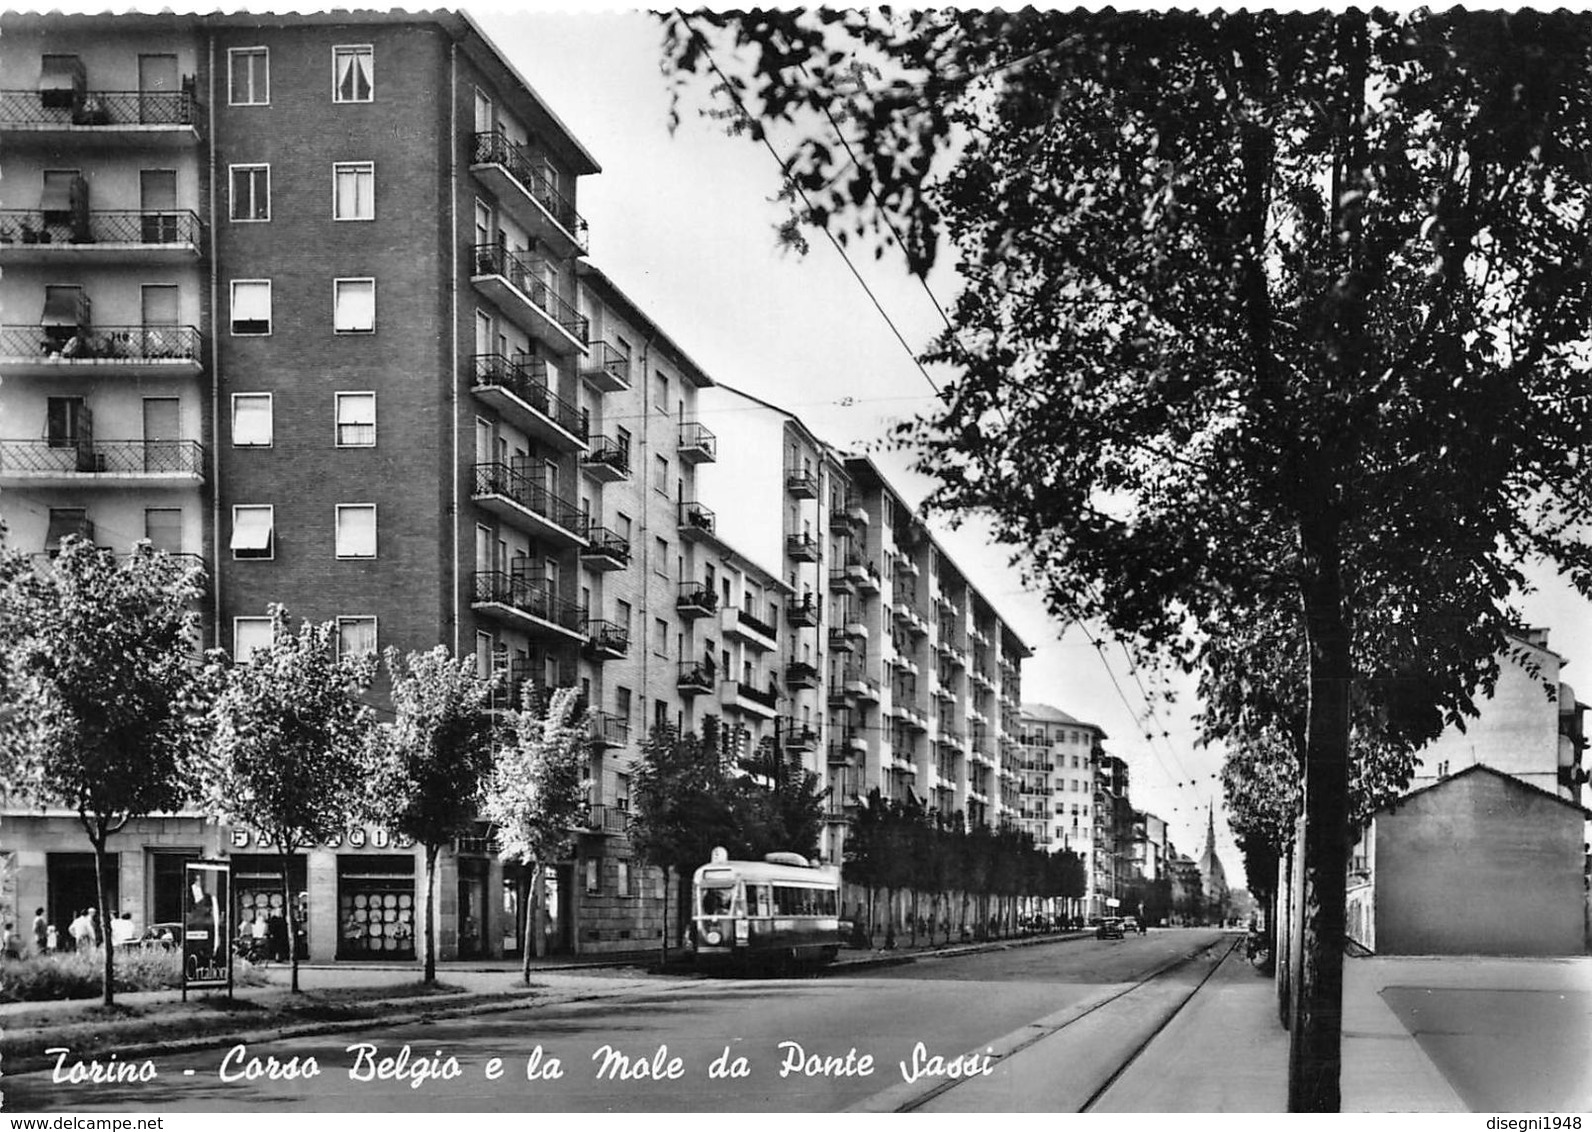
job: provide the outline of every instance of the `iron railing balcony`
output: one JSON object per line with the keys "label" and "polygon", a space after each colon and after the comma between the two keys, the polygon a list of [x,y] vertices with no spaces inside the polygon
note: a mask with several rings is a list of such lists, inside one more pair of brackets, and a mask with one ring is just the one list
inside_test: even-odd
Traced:
{"label": "iron railing balcony", "polygon": [[712,668],[699,661],[681,661],[677,668],[677,689],[682,695],[692,696],[714,693],[716,679]]}
{"label": "iron railing balcony", "polygon": [[42,326],[12,326],[0,329],[0,374],[19,376],[59,374],[64,370],[100,373],[158,370],[175,374],[197,374],[203,366],[203,337],[197,329],[189,326],[134,326],[68,327]]}
{"label": "iron railing balcony", "polygon": [[12,90],[0,90],[0,131],[45,132],[134,127],[189,127],[195,131],[203,116],[197,99],[187,90],[169,92],[106,90]]}
{"label": "iron railing balcony", "polygon": [[819,673],[817,668],[812,664],[802,661],[791,661],[786,665],[785,674],[785,679],[787,686],[794,689],[799,688],[816,688],[819,681]]}
{"label": "iron railing balcony", "polygon": [[842,627],[832,627],[828,635],[829,648],[833,652],[852,652],[855,647],[852,637],[845,633]]}
{"label": "iron railing balcony", "polygon": [[855,499],[848,497],[839,502],[838,506],[832,507],[830,513],[830,523],[832,528],[853,534],[868,524],[868,515],[866,509],[860,506]]}
{"label": "iron railing balcony", "polygon": [[821,550],[818,541],[812,536],[808,534],[793,534],[786,537],[786,553],[793,561],[815,563],[821,559]]}
{"label": "iron railing balcony", "polygon": [[625,538],[605,527],[599,526],[590,526],[585,534],[589,545],[581,549],[580,556],[583,563],[590,568],[604,571],[622,569],[630,565],[632,558],[631,545]]}
{"label": "iron railing balcony", "polygon": [[699,502],[691,501],[682,501],[678,508],[678,529],[682,537],[693,540],[715,537],[716,519],[714,512]]}
{"label": "iron railing balcony", "polygon": [[881,588],[881,578],[878,566],[871,559],[857,562],[848,562],[846,569],[848,574],[856,584],[860,590],[878,593]]}
{"label": "iron railing balcony", "polygon": [[6,209],[0,211],[0,259],[15,260],[114,258],[117,252],[133,252],[140,260],[156,250],[173,249],[185,255],[201,255],[204,248],[204,225],[194,211],[90,210],[80,212]]}
{"label": "iron railing balcony", "polygon": [[786,491],[794,497],[801,499],[817,499],[819,494],[819,485],[817,476],[812,471],[797,469],[787,469],[785,475]]}
{"label": "iron railing balcony", "polygon": [[551,445],[567,451],[582,451],[586,447],[589,426],[585,413],[552,391],[548,383],[548,367],[545,360],[521,355],[512,358],[497,353],[475,354],[471,360],[474,393],[510,417],[512,421]]}
{"label": "iron railing balcony", "polygon": [[699,423],[686,421],[679,426],[678,447],[678,455],[682,461],[693,465],[716,461],[717,451],[717,440],[715,434]]}
{"label": "iron railing balcony", "polygon": [[477,571],[473,576],[473,592],[472,605],[501,607],[538,622],[564,631],[583,641],[587,609],[572,602],[557,598],[545,581],[507,571]]}
{"label": "iron railing balcony", "polygon": [[706,582],[680,582],[676,602],[676,611],[682,618],[690,619],[711,616],[717,612],[719,599],[717,593]]}
{"label": "iron railing balcony", "polygon": [[588,831],[616,836],[629,832],[630,814],[628,809],[607,804],[588,804],[585,820],[579,827]]}
{"label": "iron railing balcony", "polygon": [[630,632],[627,627],[606,619],[588,619],[584,625],[584,632],[587,638],[586,648],[589,655],[598,660],[620,659],[629,654]]}
{"label": "iron railing balcony", "polygon": [[960,749],[964,746],[966,737],[964,732],[954,727],[942,725],[939,729],[938,738],[942,744]]}
{"label": "iron railing balcony", "polygon": [[732,682],[726,682],[728,686],[733,687],[735,697],[739,700],[746,700],[753,704],[758,705],[772,713],[778,708],[778,694],[773,691],[760,689],[754,685],[738,680]]}
{"label": "iron railing balcony", "polygon": [[162,483],[184,487],[204,481],[204,447],[196,440],[113,440],[69,438],[65,439],[0,439],[0,480],[39,486],[90,486],[99,483],[109,486],[147,478],[147,487]]}
{"label": "iron railing balcony", "polygon": [[833,592],[852,594],[855,590],[855,581],[845,569],[832,569],[828,576],[829,589]]}
{"label": "iron railing balcony", "polygon": [[474,464],[472,496],[477,503],[516,524],[567,544],[585,546],[585,514],[572,503],[553,494],[536,477],[517,470],[509,464],[493,462]]}
{"label": "iron railing balcony", "polygon": [[630,720],[621,716],[603,710],[594,710],[589,713],[590,719],[590,734],[593,742],[596,746],[604,748],[620,748],[629,745],[631,734]]}
{"label": "iron railing balcony", "polygon": [[723,612],[721,619],[721,629],[723,633],[740,637],[744,641],[766,651],[775,648],[777,643],[777,628],[746,610],[728,606]]}
{"label": "iron railing balcony", "polygon": [[588,344],[589,353],[581,364],[581,375],[588,383],[601,392],[610,393],[626,391],[631,388],[631,356],[605,340],[599,339]]}
{"label": "iron railing balcony", "polygon": [[827,762],[834,764],[847,764],[859,754],[847,741],[831,741],[827,746]]}
{"label": "iron railing balcony", "polygon": [[513,195],[502,194],[500,185],[492,186],[500,190],[499,200],[535,227],[547,230],[546,234],[556,237],[551,243],[566,245],[559,250],[564,254],[585,254],[588,249],[589,227],[570,201],[555,188],[538,157],[528,146],[511,140],[500,130],[473,133],[471,167],[496,167],[508,176],[517,192],[536,208],[533,212],[522,207],[516,208]]}
{"label": "iron railing balcony", "polygon": [[821,610],[815,598],[811,595],[806,595],[802,600],[792,602],[786,606],[787,625],[797,628],[817,628],[821,622]]}
{"label": "iron railing balcony", "polygon": [[815,750],[821,738],[821,725],[809,722],[804,722],[788,716],[781,718],[785,746],[792,749]]}
{"label": "iron railing balcony", "polygon": [[590,448],[580,457],[582,470],[591,478],[603,483],[610,483],[631,478],[631,449],[629,444],[610,437],[599,436],[589,439]]}
{"label": "iron railing balcony", "polygon": [[496,244],[479,244],[472,247],[472,281],[497,304],[502,312],[560,354],[585,353],[590,322],[549,286],[545,261],[520,256]]}

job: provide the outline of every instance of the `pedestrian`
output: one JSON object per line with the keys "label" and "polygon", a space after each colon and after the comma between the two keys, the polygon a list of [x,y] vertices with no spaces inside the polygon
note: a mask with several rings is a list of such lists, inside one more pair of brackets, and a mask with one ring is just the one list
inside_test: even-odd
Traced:
{"label": "pedestrian", "polygon": [[113,946],[122,947],[134,943],[138,937],[138,933],[130,912],[123,912],[120,918],[113,919],[111,926],[111,939]]}
{"label": "pedestrian", "polygon": [[58,950],[59,946],[59,928],[54,924],[49,924],[47,928],[45,947],[46,952],[52,954]]}
{"label": "pedestrian", "polygon": [[289,958],[289,936],[286,921],[280,913],[273,912],[268,925],[269,950],[271,962],[287,962]]}
{"label": "pedestrian", "polygon": [[38,907],[32,926],[34,954],[42,954],[51,949],[48,945],[49,933],[49,927],[44,908]]}
{"label": "pedestrian", "polygon": [[87,909],[88,925],[91,935],[92,944],[97,947],[103,944],[105,938],[99,918],[99,913],[97,907],[91,906]]}
{"label": "pedestrian", "polygon": [[72,920],[67,930],[72,942],[72,950],[86,950],[92,946],[93,931],[90,925],[87,909],[84,909]]}
{"label": "pedestrian", "polygon": [[21,956],[20,950],[21,946],[21,938],[15,934],[13,922],[4,922],[3,935],[0,935],[0,953],[6,960],[20,960]]}

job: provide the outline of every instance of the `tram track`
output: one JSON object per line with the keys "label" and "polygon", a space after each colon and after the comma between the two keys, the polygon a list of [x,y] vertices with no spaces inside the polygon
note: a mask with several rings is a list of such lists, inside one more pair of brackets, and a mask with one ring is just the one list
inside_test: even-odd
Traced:
{"label": "tram track", "polygon": [[[1086,1021],[1099,1018],[1114,1005],[1157,984],[1159,980],[1219,952],[1215,959],[1187,991],[1166,1010],[1163,1006],[1153,1026],[1137,1040],[1104,1079],[1089,1089],[1086,1100],[1074,1111],[1089,1112],[1148,1047],[1201,990],[1243,940],[1221,938],[1170,959],[1120,989],[1056,1018],[1040,1020],[992,1044],[999,1047],[992,1064],[997,1069],[1012,1062],[1018,1055]],[[926,1089],[914,1089],[908,1097],[897,1088],[875,1097],[865,1107],[870,1111],[917,1112],[986,1078],[966,1077],[944,1080]]]}

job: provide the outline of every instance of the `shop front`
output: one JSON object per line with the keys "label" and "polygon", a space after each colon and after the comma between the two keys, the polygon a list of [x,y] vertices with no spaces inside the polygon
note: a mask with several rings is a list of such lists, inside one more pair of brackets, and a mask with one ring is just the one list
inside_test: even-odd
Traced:
{"label": "shop front", "polygon": [[369,855],[339,854],[337,860],[337,889],[340,929],[337,958],[348,960],[415,960],[417,923],[416,860],[414,855]]}

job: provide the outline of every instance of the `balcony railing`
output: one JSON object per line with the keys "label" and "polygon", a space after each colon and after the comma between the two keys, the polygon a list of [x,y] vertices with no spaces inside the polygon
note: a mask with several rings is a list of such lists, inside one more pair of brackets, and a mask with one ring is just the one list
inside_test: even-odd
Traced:
{"label": "balcony railing", "polygon": [[818,541],[812,536],[807,534],[794,534],[786,537],[786,550],[789,557],[799,561],[815,562],[819,561],[821,554]]}
{"label": "balcony railing", "polygon": [[818,670],[814,665],[801,661],[791,661],[786,666],[785,677],[787,685],[791,687],[804,687],[809,688],[816,687],[818,680]]}
{"label": "balcony railing", "polygon": [[0,209],[0,246],[13,244],[69,247],[98,244],[158,245],[186,245],[198,248],[203,246],[203,224],[193,211],[150,212],[133,210],[91,210],[74,214],[28,210]]}
{"label": "balcony railing", "polygon": [[583,630],[588,638],[587,646],[589,651],[595,654],[623,656],[629,652],[630,632],[626,626],[604,619],[587,619]]}
{"label": "balcony railing", "polygon": [[821,727],[817,724],[803,722],[787,716],[781,719],[785,745],[792,748],[807,749],[815,749],[821,737]]}
{"label": "balcony railing", "polygon": [[787,606],[787,622],[790,626],[800,628],[817,628],[821,621],[821,611],[817,601],[809,594],[800,601],[794,601]]}
{"label": "balcony railing", "polygon": [[593,526],[586,531],[589,546],[581,551],[582,557],[605,557],[629,566],[632,556],[630,543],[625,538],[605,527]]}
{"label": "balcony railing", "polygon": [[589,439],[590,449],[580,457],[582,465],[589,469],[596,469],[610,473],[613,479],[629,478],[631,471],[631,453],[630,444],[604,436]]}
{"label": "balcony railing", "polygon": [[684,695],[708,694],[714,691],[716,677],[712,668],[704,663],[696,661],[683,661],[678,664],[677,675],[677,689]]}
{"label": "balcony railing", "polygon": [[202,360],[202,338],[197,328],[182,326],[113,326],[105,327],[13,326],[0,330],[0,359],[47,359],[53,362],[191,362],[197,364]]}
{"label": "balcony railing", "polygon": [[623,747],[629,744],[631,732],[630,721],[619,715],[595,709],[590,714],[591,739],[597,744],[606,747]]}
{"label": "balcony railing", "polygon": [[749,611],[744,609],[736,610],[736,619],[739,624],[756,633],[769,638],[777,638],[777,627],[759,618]]}
{"label": "balcony railing", "polygon": [[496,164],[508,171],[534,200],[565,230],[583,252],[588,246],[588,223],[576,211],[572,204],[550,184],[539,162],[528,146],[512,141],[499,130],[473,134],[472,164]]}
{"label": "balcony railing", "polygon": [[0,439],[0,475],[98,474],[184,476],[201,477],[204,471],[204,449],[198,441],[170,440]]}
{"label": "balcony railing", "polygon": [[542,260],[523,258],[495,244],[478,244],[473,247],[473,274],[480,276],[496,275],[504,278],[573,338],[583,344],[588,340],[589,320],[548,287]]}
{"label": "balcony railing", "polygon": [[678,447],[681,457],[696,462],[716,461],[717,441],[715,434],[699,423],[688,422],[681,424],[679,428]]}
{"label": "balcony railing", "polygon": [[475,387],[502,389],[530,407],[534,411],[584,442],[588,436],[588,422],[581,410],[553,393],[547,383],[546,360],[521,356],[512,358],[494,352],[472,356],[472,369]]}
{"label": "balcony railing", "polygon": [[817,476],[809,470],[787,470],[785,476],[786,488],[789,493],[797,497],[814,499],[818,497],[819,489]]}
{"label": "balcony railing", "polygon": [[198,102],[190,92],[104,91],[38,90],[0,90],[0,127],[86,127],[152,125],[196,125],[200,118]]}
{"label": "balcony railing", "polygon": [[715,613],[718,607],[718,596],[712,587],[702,582],[682,582],[679,586],[676,602],[677,612],[687,616],[709,616]]}
{"label": "balcony railing", "polygon": [[627,808],[605,804],[590,804],[587,808],[587,815],[584,828],[597,832],[615,835],[625,834],[629,830],[630,814]]}
{"label": "balcony railing", "polygon": [[553,494],[534,477],[516,470],[507,464],[494,462],[474,465],[474,495],[478,497],[495,495],[504,497],[579,538],[584,538],[586,522],[584,513],[572,503]]}
{"label": "balcony railing", "polygon": [[588,344],[589,352],[587,358],[581,363],[581,374],[605,392],[618,392],[630,388],[631,357],[607,341],[599,339]]}
{"label": "balcony railing", "polygon": [[678,525],[688,531],[699,531],[711,536],[715,531],[716,522],[714,512],[700,503],[692,501],[679,503]]}
{"label": "balcony railing", "polygon": [[473,581],[473,603],[503,605],[577,634],[582,634],[587,617],[585,608],[556,597],[544,581],[504,571],[476,571]]}
{"label": "balcony railing", "polygon": [[772,710],[777,707],[778,697],[776,692],[758,689],[755,685],[736,681],[736,692],[738,697],[744,698]]}

